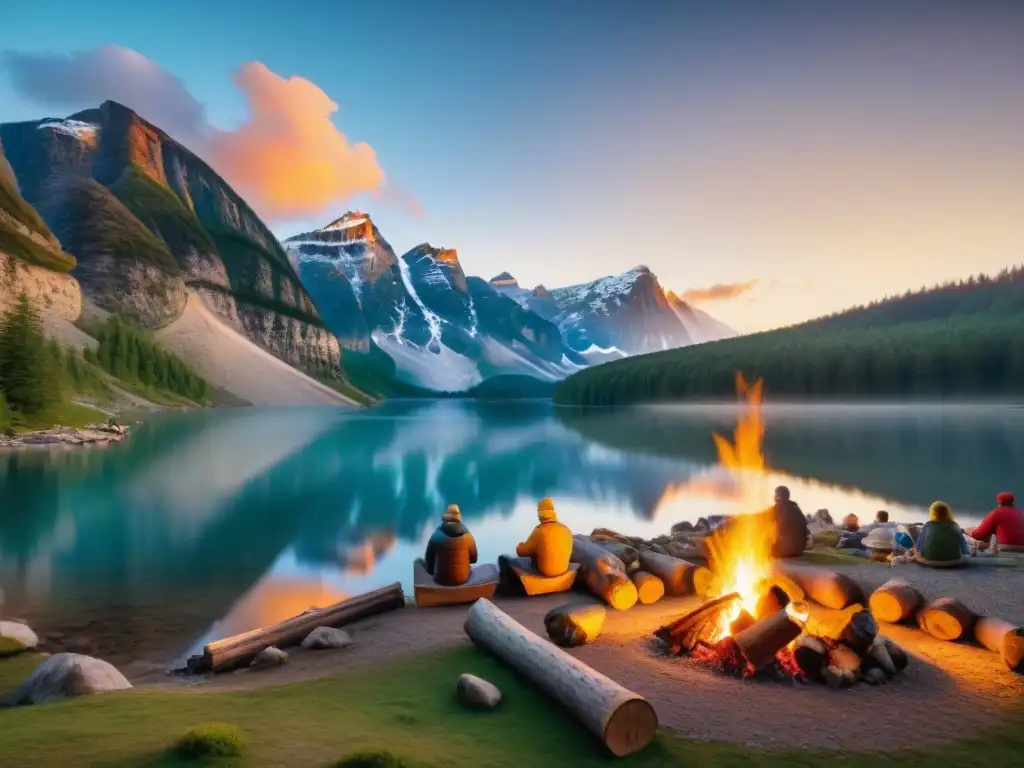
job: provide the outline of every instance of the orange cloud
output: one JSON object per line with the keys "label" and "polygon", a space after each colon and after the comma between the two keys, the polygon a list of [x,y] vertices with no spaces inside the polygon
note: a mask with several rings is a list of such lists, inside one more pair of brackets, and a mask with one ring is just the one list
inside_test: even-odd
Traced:
{"label": "orange cloud", "polygon": [[716,301],[732,300],[752,290],[757,283],[757,279],[740,283],[716,284],[709,287],[685,291],[680,297],[685,301],[695,304]]}
{"label": "orange cloud", "polygon": [[378,190],[384,184],[385,176],[372,147],[364,142],[351,143],[346,135],[335,127],[330,117],[340,108],[320,88],[307,79],[295,76],[285,79],[258,62],[244,64],[232,79],[247,97],[251,111],[251,118],[235,131],[213,133],[208,142],[206,153],[211,164],[230,180],[244,198],[268,219],[285,219],[319,215],[356,194]]}

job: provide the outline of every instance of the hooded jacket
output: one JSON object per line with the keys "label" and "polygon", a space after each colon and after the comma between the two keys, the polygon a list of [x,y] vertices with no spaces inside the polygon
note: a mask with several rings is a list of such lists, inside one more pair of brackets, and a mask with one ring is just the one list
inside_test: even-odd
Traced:
{"label": "hooded jacket", "polygon": [[435,531],[428,542],[425,555],[426,570],[433,576],[436,583],[445,586],[458,586],[466,583],[470,579],[471,565],[477,562],[478,553],[476,543],[472,535],[460,520],[446,520]]}
{"label": "hooded jacket", "polygon": [[572,534],[569,528],[558,521],[553,504],[546,498],[540,504],[538,510],[539,524],[535,527],[526,541],[517,545],[516,554],[521,557],[530,557],[533,567],[546,578],[563,574],[568,570],[573,544]]}
{"label": "hooded jacket", "polygon": [[952,562],[962,559],[967,549],[966,541],[959,525],[953,519],[949,506],[942,502],[935,502],[930,509],[930,519],[922,528],[915,545],[916,552],[926,560],[936,562]]}

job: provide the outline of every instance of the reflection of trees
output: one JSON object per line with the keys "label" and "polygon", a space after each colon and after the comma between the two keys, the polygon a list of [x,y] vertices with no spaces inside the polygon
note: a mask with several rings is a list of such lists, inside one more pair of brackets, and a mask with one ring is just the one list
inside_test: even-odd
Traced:
{"label": "reflection of trees", "polygon": [[[984,510],[999,490],[1013,487],[1024,459],[1024,409],[985,410],[922,408],[909,407],[900,411],[833,409],[818,408],[799,414],[768,410],[764,449],[770,466],[792,475],[810,477],[829,484],[850,487],[906,504],[926,505],[939,497],[961,510]],[[621,450],[687,458],[698,463],[712,463],[718,459],[710,433],[732,428],[728,410],[719,408],[703,414],[693,409],[637,408],[620,411],[607,410],[559,409],[560,421],[587,438]]]}

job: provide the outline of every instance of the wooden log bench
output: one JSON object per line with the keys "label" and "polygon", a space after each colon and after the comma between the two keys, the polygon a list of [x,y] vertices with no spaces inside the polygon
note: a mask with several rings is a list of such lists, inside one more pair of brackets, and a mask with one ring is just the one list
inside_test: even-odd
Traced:
{"label": "wooden log bench", "polygon": [[580,565],[576,563],[570,563],[567,571],[560,575],[549,577],[543,575],[534,567],[529,557],[514,557],[502,555],[498,560],[498,568],[500,575],[500,592],[506,595],[535,596],[565,592],[571,589],[575,583]]}
{"label": "wooden log bench", "polygon": [[489,563],[472,566],[469,580],[465,584],[454,586],[438,585],[422,560],[416,560],[414,564],[414,596],[417,607],[426,608],[471,603],[481,598],[493,598],[499,582],[498,566]]}

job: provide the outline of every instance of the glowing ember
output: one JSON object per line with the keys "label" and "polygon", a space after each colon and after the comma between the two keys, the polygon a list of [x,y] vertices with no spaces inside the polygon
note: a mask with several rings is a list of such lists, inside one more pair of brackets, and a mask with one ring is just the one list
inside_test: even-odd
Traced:
{"label": "glowing ember", "polygon": [[[711,597],[719,596],[734,592],[742,598],[727,611],[722,611],[712,643],[731,635],[731,624],[745,611],[756,618],[758,603],[772,567],[772,546],[778,529],[772,514],[759,513],[739,515],[715,531],[706,541],[708,563],[715,576]],[[764,434],[764,423],[761,411],[763,383],[760,379],[750,384],[737,372],[736,383],[738,394],[745,399],[747,407],[739,419],[734,434],[734,444],[718,434],[713,435],[721,464],[732,471],[740,483],[749,483],[750,473],[761,474],[765,467],[762,445]]]}

